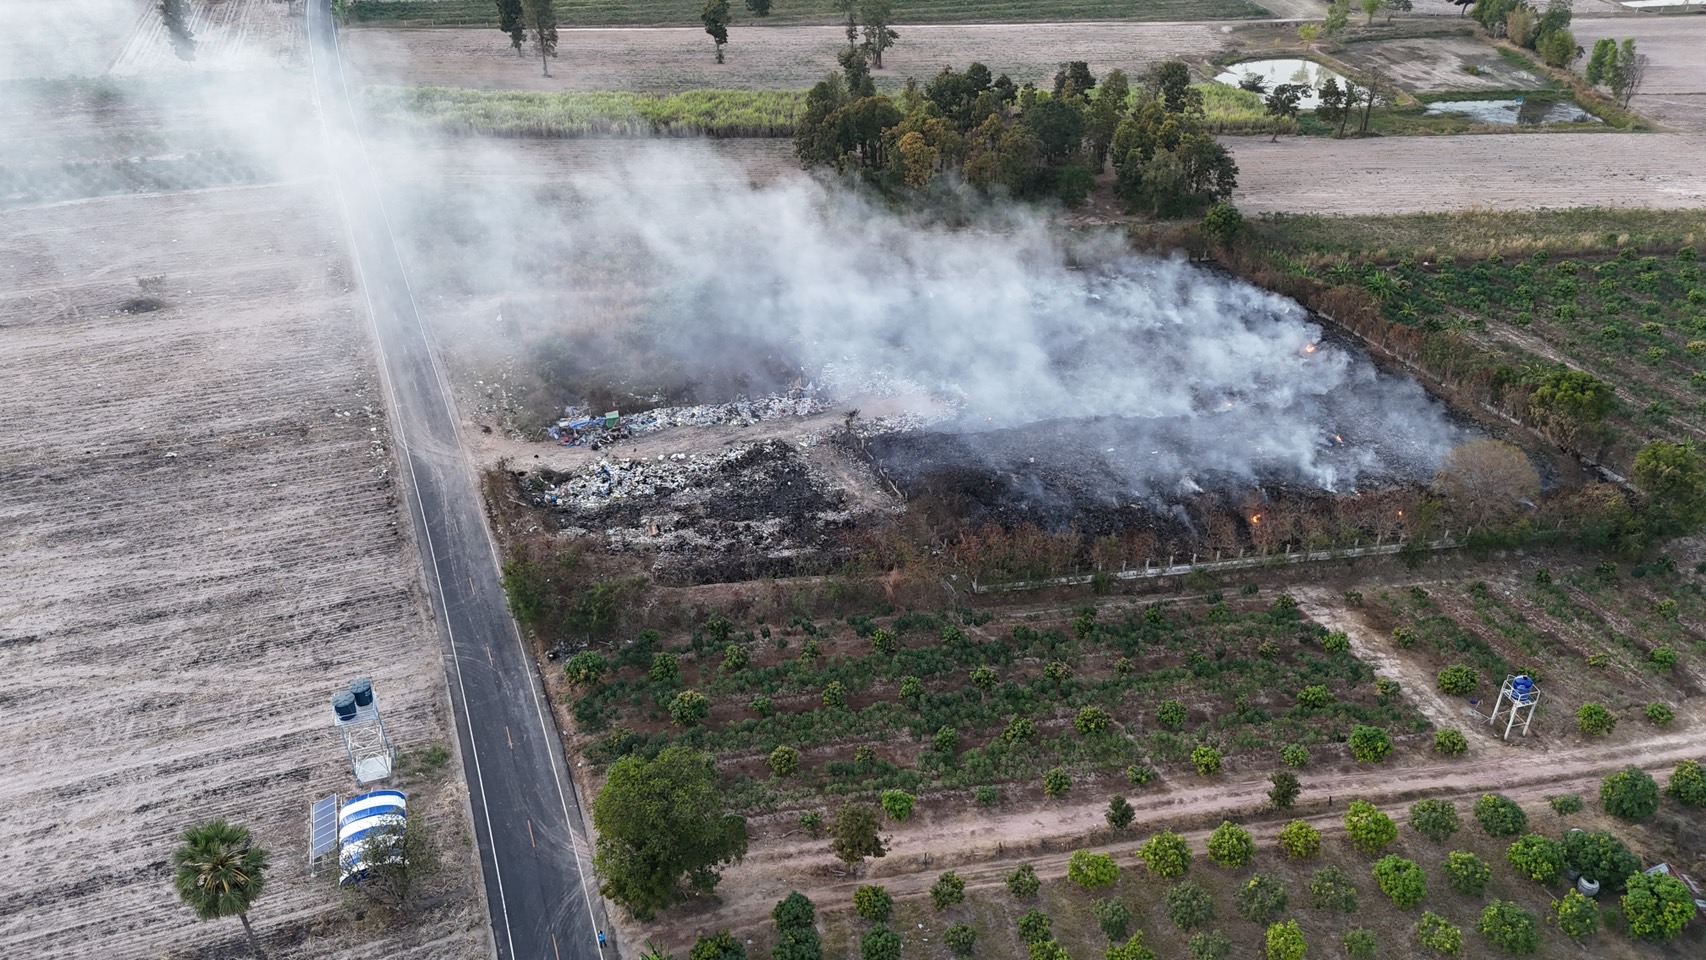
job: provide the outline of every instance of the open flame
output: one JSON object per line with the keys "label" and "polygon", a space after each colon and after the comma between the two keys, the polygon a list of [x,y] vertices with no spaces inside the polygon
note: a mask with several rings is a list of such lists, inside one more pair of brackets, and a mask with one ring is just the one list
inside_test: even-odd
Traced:
{"label": "open flame", "polygon": [[1303,352],[1306,354],[1312,354],[1318,350],[1318,343],[1308,343],[1303,348]]}
{"label": "open flame", "polygon": [[1334,439],[1336,443],[1342,444],[1344,443],[1343,439],[1341,435],[1335,434]]}
{"label": "open flame", "polygon": [[1261,514],[1254,514],[1250,516],[1249,521],[1252,525],[1258,525],[1261,521]]}

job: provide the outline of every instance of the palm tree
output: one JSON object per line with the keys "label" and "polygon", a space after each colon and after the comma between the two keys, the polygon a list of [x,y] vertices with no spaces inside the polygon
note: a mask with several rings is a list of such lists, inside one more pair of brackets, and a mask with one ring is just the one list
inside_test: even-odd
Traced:
{"label": "palm tree", "polygon": [[181,898],[204,921],[236,915],[241,921],[255,953],[266,958],[247,917],[247,912],[263,890],[268,856],[264,850],[252,846],[248,829],[232,825],[223,819],[216,819],[191,828],[182,835],[183,843],[174,854],[174,885]]}

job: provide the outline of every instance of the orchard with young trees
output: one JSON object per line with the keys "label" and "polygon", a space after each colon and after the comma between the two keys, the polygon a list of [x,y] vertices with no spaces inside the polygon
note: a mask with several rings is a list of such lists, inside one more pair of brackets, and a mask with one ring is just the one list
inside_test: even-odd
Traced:
{"label": "orchard with young trees", "polygon": [[1118,69],[1098,79],[1082,61],[1062,65],[1051,90],[1017,85],[976,62],[959,72],[947,67],[923,84],[911,80],[897,97],[878,93],[870,77],[875,40],[862,49],[851,44],[843,56],[843,70],[812,87],[796,129],[795,151],[803,166],[832,168],[888,190],[925,191],[949,175],[984,192],[1031,200],[1050,198],[1072,206],[1083,202],[1111,162],[1117,195],[1129,210],[1161,216],[1196,212],[1230,195],[1238,172],[1229,152],[1204,130],[1201,93],[1191,86],[1189,68],[1177,60],[1159,64],[1132,82]]}

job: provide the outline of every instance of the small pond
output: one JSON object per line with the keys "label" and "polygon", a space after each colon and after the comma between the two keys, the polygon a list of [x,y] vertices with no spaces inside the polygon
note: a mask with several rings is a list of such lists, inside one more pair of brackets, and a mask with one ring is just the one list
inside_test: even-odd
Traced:
{"label": "small pond", "polygon": [[1308,88],[1299,102],[1300,109],[1315,109],[1319,104],[1317,90],[1330,77],[1343,87],[1346,79],[1334,71],[1315,62],[1292,58],[1280,58],[1245,61],[1233,64],[1215,77],[1216,81],[1228,86],[1252,89],[1251,79],[1261,88],[1257,92],[1264,95],[1276,86],[1283,84],[1299,84]]}
{"label": "small pond", "polygon": [[1599,119],[1573,102],[1567,101],[1517,99],[1489,100],[1440,101],[1427,104],[1425,114],[1456,114],[1466,116],[1476,123],[1499,125],[1536,125],[1554,123],[1600,123]]}

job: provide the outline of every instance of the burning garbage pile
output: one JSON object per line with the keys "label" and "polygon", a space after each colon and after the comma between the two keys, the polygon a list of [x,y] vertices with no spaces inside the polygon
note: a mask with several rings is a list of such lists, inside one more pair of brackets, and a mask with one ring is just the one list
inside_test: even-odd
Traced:
{"label": "burning garbage pile", "polygon": [[[587,183],[578,192],[583,231],[645,272],[646,302],[635,309],[633,356],[672,373],[696,401],[725,400],[741,390],[712,395],[709,383],[766,383],[762,397],[610,417],[579,409],[557,427],[557,442],[607,445],[644,436],[652,447],[679,443],[684,459],[649,460],[643,471],[609,458],[534,492],[565,527],[606,532],[612,542],[642,543],[680,516],[716,550],[718,524],[766,524],[763,542],[781,550],[789,524],[806,523],[800,543],[847,519],[843,507],[886,513],[893,494],[959,504],[967,521],[1107,529],[1168,513],[1203,496],[1240,502],[1254,490],[1312,491],[1331,497],[1427,481],[1446,452],[1472,436],[1414,381],[1380,371],[1355,343],[1332,341],[1302,306],[1283,297],[1184,261],[1133,255],[1118,233],[1070,233],[1023,211],[1001,208],[976,226],[948,226],[894,213],[819,185],[794,182],[754,188],[741,176],[713,181],[651,169],[648,176]],[[763,445],[762,468],[736,470],[689,438],[695,429],[749,424],[739,443]],[[831,517],[808,521],[806,503]]]}
{"label": "burning garbage pile", "polygon": [[808,416],[830,408],[824,399],[801,390],[787,395],[772,395],[755,398],[739,397],[727,403],[658,407],[627,415],[614,410],[595,417],[584,408],[566,407],[563,417],[543,431],[548,438],[565,446],[588,446],[595,449],[645,433],[679,427],[699,427],[729,424],[748,427],[771,421]]}

